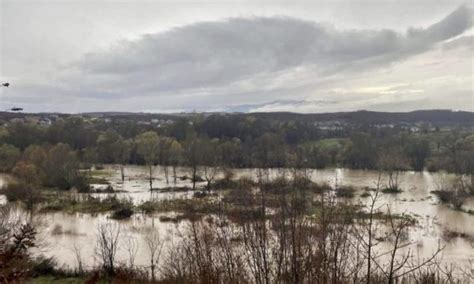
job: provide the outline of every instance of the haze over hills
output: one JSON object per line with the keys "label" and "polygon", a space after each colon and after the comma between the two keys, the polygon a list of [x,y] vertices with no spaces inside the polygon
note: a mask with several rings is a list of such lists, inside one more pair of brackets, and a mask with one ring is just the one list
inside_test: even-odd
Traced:
{"label": "haze over hills", "polygon": [[324,113],[315,113],[307,114],[288,112],[267,112],[245,113],[236,112],[232,113],[222,112],[198,112],[168,113],[118,112],[97,112],[73,114],[55,113],[22,113],[0,112],[0,119],[6,121],[17,118],[23,118],[32,116],[41,117],[57,117],[80,116],[92,118],[113,119],[123,119],[141,121],[155,119],[168,119],[172,120],[183,117],[235,116],[240,118],[247,117],[253,117],[265,120],[286,121],[319,122],[339,121],[348,124],[373,124],[422,123],[424,122],[439,126],[474,126],[474,112],[445,110],[421,110],[409,112],[383,112],[369,111],[361,110],[363,111]]}

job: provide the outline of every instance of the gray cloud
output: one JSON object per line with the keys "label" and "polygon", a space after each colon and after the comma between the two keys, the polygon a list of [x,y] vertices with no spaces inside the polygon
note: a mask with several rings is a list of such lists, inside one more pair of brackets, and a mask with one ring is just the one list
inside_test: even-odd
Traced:
{"label": "gray cloud", "polygon": [[[119,3],[65,3],[61,0],[42,4],[25,1],[6,1],[0,10],[3,25],[0,40],[0,80],[12,82],[11,88],[0,88],[0,106],[4,109],[14,106],[22,106],[28,111],[58,111],[69,112],[92,111],[241,110],[276,110],[312,112],[361,109],[420,108],[430,106],[437,108],[448,107],[473,110],[472,91],[472,62],[466,59],[472,58],[472,6],[457,6],[462,0],[375,1],[356,0],[298,2],[284,0],[272,5],[266,2],[238,0],[233,4],[175,2]],[[392,86],[408,86],[396,90]]]}
{"label": "gray cloud", "polygon": [[[319,78],[383,66],[429,50],[438,43],[455,37],[472,27],[472,9],[467,6],[461,6],[442,20],[426,28],[411,28],[405,33],[398,33],[392,30],[342,30],[313,22],[283,17],[260,18],[234,18],[224,21],[196,23],[157,34],[149,34],[136,41],[123,41],[106,51],[88,54],[73,67],[77,69],[69,79],[72,85],[77,84],[74,78],[81,78],[81,93],[93,96],[128,96],[135,93],[143,95],[177,94],[194,90],[206,91],[251,79],[259,75],[265,83],[271,82],[278,75],[299,68],[310,68]],[[253,86],[257,91],[260,87],[257,83]]]}
{"label": "gray cloud", "polygon": [[474,36],[470,35],[472,36],[462,36],[451,41],[444,43],[443,46],[444,49],[447,50],[458,48],[468,48],[472,50],[474,50]]}

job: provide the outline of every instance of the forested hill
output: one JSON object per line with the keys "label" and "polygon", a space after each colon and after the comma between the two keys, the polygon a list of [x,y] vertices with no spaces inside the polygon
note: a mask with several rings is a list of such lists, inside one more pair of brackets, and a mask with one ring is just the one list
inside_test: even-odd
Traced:
{"label": "forested hill", "polygon": [[55,116],[59,117],[80,116],[95,118],[104,118],[134,120],[139,121],[155,119],[173,120],[184,117],[198,117],[221,116],[240,118],[251,117],[258,118],[262,120],[268,120],[284,122],[286,121],[313,122],[332,122],[337,121],[346,124],[363,124],[367,125],[394,124],[407,123],[405,124],[428,123],[438,126],[467,126],[474,127],[474,112],[443,110],[421,110],[409,112],[384,112],[366,111],[323,113],[306,114],[285,112],[245,113],[227,113],[223,112],[191,113],[157,114],[149,113],[115,112],[102,112],[75,114],[34,113],[16,113],[0,112],[0,120],[7,121],[16,118],[22,118],[30,116],[47,117]]}
{"label": "forested hill", "polygon": [[288,120],[311,121],[319,122],[339,120],[348,123],[370,124],[411,123],[425,122],[437,125],[456,126],[454,125],[474,126],[474,112],[442,110],[419,110],[421,111],[405,112],[383,112],[365,111],[345,112],[327,113],[305,114],[300,114],[287,112],[269,113],[257,113],[251,114],[261,118],[265,118],[277,120]]}
{"label": "forested hill", "polygon": [[194,113],[164,114],[128,113],[92,113],[86,114],[92,116],[115,117],[134,119],[139,119],[145,117],[163,119],[172,119],[177,117],[204,116],[218,115],[248,117],[252,116],[263,119],[283,121],[320,122],[335,121],[339,121],[351,124],[384,124],[413,123],[426,122],[434,125],[447,126],[474,126],[474,112],[443,110],[421,110],[410,112],[384,112],[364,111],[346,112],[306,114],[287,112],[273,112],[251,113]]}
{"label": "forested hill", "polygon": [[[312,168],[341,167],[368,169],[377,169],[381,159],[388,155],[403,160],[403,165],[396,167],[420,171],[426,168],[433,171],[440,170],[463,173],[473,170],[474,136],[474,113],[433,110],[404,113],[388,113],[363,111],[355,112],[314,114],[278,113],[186,113],[164,114],[127,113],[48,114],[0,113],[0,172],[4,161],[3,169],[11,170],[24,151],[38,146],[47,151],[51,146],[66,147],[82,162],[144,164],[147,158],[139,153],[140,145],[174,145],[183,151],[181,164],[187,166],[196,162],[190,152],[213,158],[217,161],[207,162],[203,160],[198,163],[235,167],[287,167],[298,158]],[[122,150],[131,152],[123,159],[118,155]],[[158,163],[157,157],[153,156],[152,163]],[[11,163],[3,157],[11,157]]]}

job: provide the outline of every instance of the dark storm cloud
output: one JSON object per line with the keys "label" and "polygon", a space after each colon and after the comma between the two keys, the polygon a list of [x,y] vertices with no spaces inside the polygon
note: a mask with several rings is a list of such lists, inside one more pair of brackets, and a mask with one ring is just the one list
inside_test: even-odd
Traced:
{"label": "dark storm cloud", "polygon": [[441,20],[426,28],[411,28],[405,33],[398,33],[392,30],[341,30],[314,22],[282,17],[260,18],[233,18],[225,21],[203,22],[173,29],[166,32],[147,35],[138,40],[122,42],[106,51],[86,55],[76,66],[83,85],[82,91],[98,96],[102,93],[127,96],[136,92],[143,94],[160,94],[221,87],[257,76],[262,76],[271,79],[274,75],[301,67],[310,68],[320,77],[383,66],[429,50],[438,43],[456,37],[472,27],[472,9],[467,6],[462,6]]}

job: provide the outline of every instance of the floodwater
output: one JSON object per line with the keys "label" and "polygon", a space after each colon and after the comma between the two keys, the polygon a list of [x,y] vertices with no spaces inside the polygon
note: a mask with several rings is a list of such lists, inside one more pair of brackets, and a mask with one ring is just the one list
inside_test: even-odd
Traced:
{"label": "floodwater", "polygon": [[[440,241],[445,247],[441,256],[444,263],[452,263],[473,269],[470,263],[474,261],[474,216],[450,208],[439,203],[436,197],[430,192],[439,188],[440,181],[450,177],[442,173],[414,172],[404,172],[399,174],[399,185],[404,191],[398,194],[383,194],[379,203],[389,205],[391,212],[409,214],[417,218],[418,224],[410,229],[408,238],[415,243],[415,256],[421,258],[430,256],[436,249]],[[138,247],[135,265],[146,266],[149,258],[144,241],[145,235],[151,230],[158,231],[162,239],[166,240],[166,245],[170,246],[177,240],[176,236],[186,227],[186,222],[177,223],[161,222],[159,217],[166,214],[147,215],[135,214],[129,220],[115,221],[108,218],[109,214],[86,214],[48,213],[37,216],[40,227],[40,238],[43,245],[41,250],[45,255],[55,257],[59,264],[76,268],[78,257],[88,266],[93,266],[98,263],[94,252],[99,224],[108,222],[120,229],[122,236]],[[119,168],[115,166],[107,166],[105,170],[108,174],[104,176],[115,189],[123,192],[114,194],[118,197],[130,199],[136,204],[152,199],[192,198],[192,191],[174,192],[150,193],[148,181],[148,169],[140,166],[129,166],[125,168],[126,179],[122,184]],[[372,171],[341,169],[312,170],[311,179],[315,182],[359,187],[353,202],[367,203],[369,199],[360,197],[364,187],[375,187],[379,173]],[[166,183],[162,169],[155,166],[153,188],[163,188],[174,185],[170,172],[169,184]],[[235,178],[245,176],[256,179],[256,169],[234,169]],[[447,230],[467,234],[472,238],[456,237],[449,241],[443,240],[442,235]],[[118,260],[126,264],[128,258],[127,245],[128,241],[123,241],[118,253]],[[178,179],[176,187],[192,186],[191,181]],[[269,171],[270,178],[285,173],[281,168]],[[474,198],[470,198],[463,206],[467,209],[474,209]],[[177,176],[190,175],[189,171],[179,168]],[[6,176],[0,174],[0,186],[5,182]],[[104,192],[96,196],[108,196]],[[382,184],[386,183],[386,178],[382,178]],[[5,200],[0,195],[0,203]],[[197,183],[202,187],[206,183]]]}
{"label": "floodwater", "polygon": [[[1,188],[10,180],[10,176],[9,175],[0,173],[0,188]],[[6,204],[7,202],[7,200],[5,196],[4,195],[0,195],[0,205]]]}

